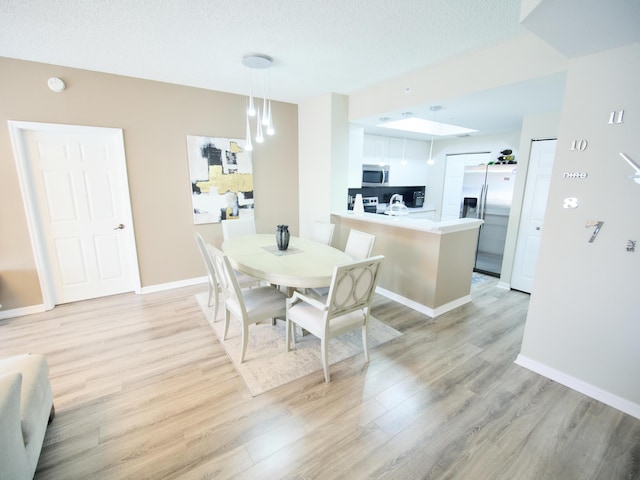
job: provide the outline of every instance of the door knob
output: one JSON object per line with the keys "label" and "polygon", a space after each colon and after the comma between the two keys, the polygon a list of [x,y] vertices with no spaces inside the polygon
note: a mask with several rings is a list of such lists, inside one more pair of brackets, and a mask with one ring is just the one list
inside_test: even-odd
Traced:
{"label": "door knob", "polygon": [[538,226],[534,228],[537,230],[538,232],[541,228]]}
{"label": "door knob", "polygon": [[122,224],[119,224],[118,226],[113,229],[116,230],[120,230],[125,228],[126,227]]}

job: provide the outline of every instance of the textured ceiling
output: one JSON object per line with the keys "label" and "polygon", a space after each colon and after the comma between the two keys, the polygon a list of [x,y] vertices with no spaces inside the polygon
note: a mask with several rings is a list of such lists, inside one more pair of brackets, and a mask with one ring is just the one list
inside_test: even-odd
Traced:
{"label": "textured ceiling", "polygon": [[274,63],[268,74],[271,98],[297,104],[307,98],[330,92],[345,94],[453,56],[492,45],[528,33],[519,23],[520,0],[274,0],[268,1],[246,0],[0,0],[0,56],[61,65],[235,93],[246,93],[247,69],[240,63],[244,54],[263,53],[273,57]]}

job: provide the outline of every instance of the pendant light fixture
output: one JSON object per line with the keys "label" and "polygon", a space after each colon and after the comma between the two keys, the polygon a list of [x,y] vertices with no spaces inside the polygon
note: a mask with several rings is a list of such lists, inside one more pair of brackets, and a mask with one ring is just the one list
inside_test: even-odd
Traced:
{"label": "pendant light fixture", "polygon": [[405,158],[406,150],[406,141],[407,143],[406,137],[403,142],[403,149],[402,156],[401,165],[406,165],[407,163],[406,156]]}
{"label": "pendant light fixture", "polygon": [[433,135],[431,138],[431,142],[430,146],[429,155],[427,162],[428,165],[432,165],[436,163],[435,162],[432,157],[433,143]]}
{"label": "pendant light fixture", "polygon": [[246,118],[246,133],[245,150],[248,151],[252,151],[253,149],[250,132],[249,115],[247,115]]}
{"label": "pendant light fixture", "polygon": [[268,124],[267,100],[266,95],[266,85],[265,87],[265,93],[264,91],[265,96],[263,98],[263,104],[262,117],[261,122],[263,126],[267,126]]}
{"label": "pendant light fixture", "polygon": [[[427,165],[434,165],[436,161],[432,158],[433,142],[433,134],[431,137],[430,149],[429,152],[429,156],[427,161]],[[443,107],[439,105],[434,105],[430,107],[430,111],[435,113],[434,114],[434,120],[437,115],[436,112],[440,111]]]}
{"label": "pendant light fixture", "polygon": [[257,143],[263,143],[264,140],[262,128],[262,123],[260,120],[260,108],[258,108],[257,113],[257,117],[258,119],[257,124],[257,128],[256,137],[255,139]]}
{"label": "pendant light fixture", "polygon": [[[271,101],[268,97],[266,75],[266,70],[271,66],[272,62],[271,57],[261,54],[248,54],[243,57],[242,61],[243,65],[249,68],[249,88],[248,105],[246,115],[246,147],[248,151],[252,150],[251,137],[251,126],[250,117],[256,118],[256,131],[255,142],[260,144],[264,142],[263,127],[268,135],[273,135],[275,131],[273,127],[273,123],[271,109]],[[252,74],[254,70],[263,70],[262,81],[262,111],[259,106],[256,111],[255,104],[255,99],[253,85],[253,78]]]}
{"label": "pendant light fixture", "polygon": [[271,110],[271,100],[269,100],[268,103],[268,119],[267,130],[266,128],[267,135],[271,136],[275,134],[275,130],[273,126],[273,122]]}
{"label": "pendant light fixture", "polygon": [[249,98],[247,111],[247,115],[251,117],[255,117],[256,113],[254,102],[254,98],[252,93],[252,89],[251,78],[249,78]]}

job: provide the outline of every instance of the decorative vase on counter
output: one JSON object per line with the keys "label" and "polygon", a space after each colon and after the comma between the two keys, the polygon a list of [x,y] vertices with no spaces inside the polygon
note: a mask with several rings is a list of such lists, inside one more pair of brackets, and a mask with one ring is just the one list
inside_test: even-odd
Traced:
{"label": "decorative vase on counter", "polygon": [[288,225],[278,225],[276,233],[276,240],[277,246],[279,250],[286,250],[288,247],[290,236],[288,229]]}
{"label": "decorative vase on counter", "polygon": [[356,194],[355,200],[353,208],[353,213],[357,215],[363,214],[364,213],[364,209],[363,200],[362,194]]}

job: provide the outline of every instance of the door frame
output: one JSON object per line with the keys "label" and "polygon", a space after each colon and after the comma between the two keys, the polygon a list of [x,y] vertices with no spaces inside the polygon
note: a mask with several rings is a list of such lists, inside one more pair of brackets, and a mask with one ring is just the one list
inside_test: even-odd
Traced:
{"label": "door frame", "polygon": [[78,134],[89,134],[109,137],[114,141],[117,153],[116,157],[117,167],[124,177],[123,200],[125,207],[123,222],[131,227],[126,229],[128,246],[130,254],[128,261],[135,293],[141,293],[141,284],[130,199],[123,134],[122,129],[113,128],[17,121],[8,120],[9,132],[17,168],[18,175],[36,267],[42,293],[44,309],[49,311],[55,307],[55,293],[51,265],[48,256],[44,233],[47,227],[37,204],[35,187],[32,178],[35,172],[32,161],[27,151],[24,135],[29,131],[53,133]]}
{"label": "door frame", "polygon": [[[535,145],[542,145],[542,142],[556,141],[556,153],[557,151],[557,137],[544,137],[542,138],[531,138],[529,146],[529,156],[527,164],[527,169],[524,188],[522,195],[522,203],[520,207],[520,211],[518,217],[518,223],[516,231],[515,242],[513,250],[513,257],[509,282],[509,288],[531,294],[531,291],[521,290],[513,286],[513,281],[522,266],[521,258],[519,258],[520,250],[518,249],[523,248],[522,244],[524,240],[522,235],[523,217],[525,210],[527,196],[533,186],[532,182],[536,180],[540,172],[535,172],[536,179],[531,177],[532,171],[532,158],[534,153]],[[549,194],[547,190],[547,199]],[[545,218],[542,219],[543,224]],[[555,162],[555,153],[554,160]]]}

